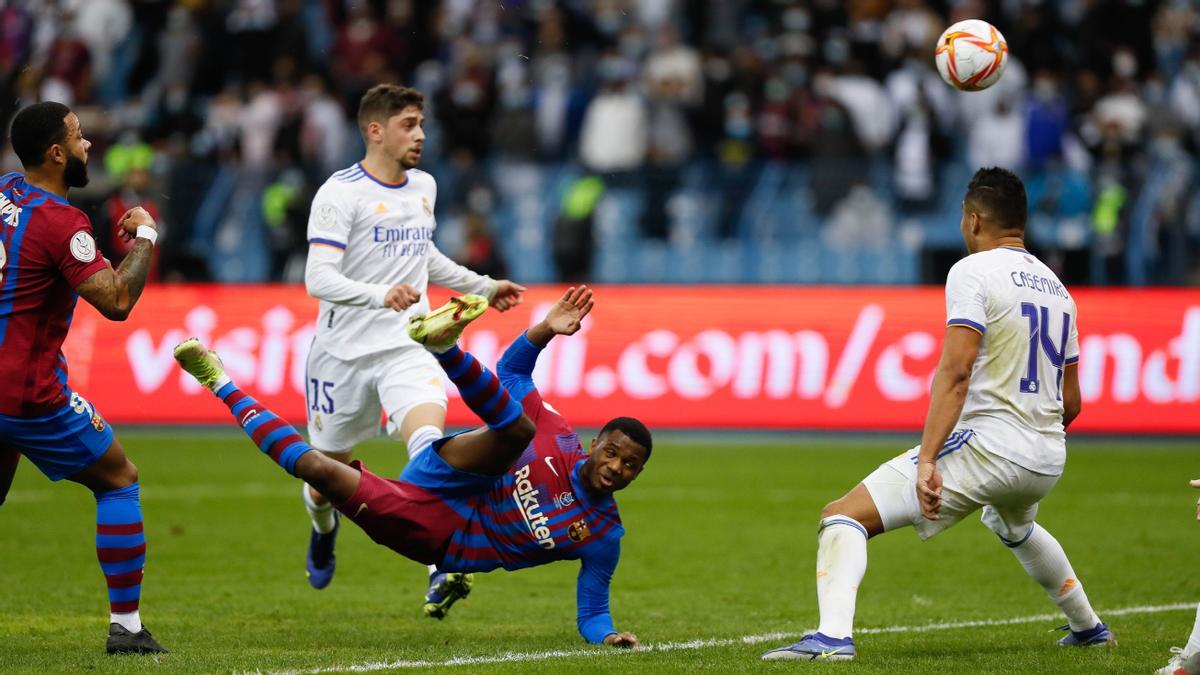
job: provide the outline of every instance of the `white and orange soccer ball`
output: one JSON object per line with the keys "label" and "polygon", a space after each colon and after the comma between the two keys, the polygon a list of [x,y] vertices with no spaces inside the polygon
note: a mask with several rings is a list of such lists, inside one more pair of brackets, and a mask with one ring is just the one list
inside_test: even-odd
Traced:
{"label": "white and orange soccer ball", "polygon": [[935,52],[936,66],[942,78],[950,85],[964,91],[977,91],[985,89],[996,83],[1003,74],[1008,58],[1008,46],[1002,34],[992,25],[982,20],[972,19],[954,23],[939,37]]}

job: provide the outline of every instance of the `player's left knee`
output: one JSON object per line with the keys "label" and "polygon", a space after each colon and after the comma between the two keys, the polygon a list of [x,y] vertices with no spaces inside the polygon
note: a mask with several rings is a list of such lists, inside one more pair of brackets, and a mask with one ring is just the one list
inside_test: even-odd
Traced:
{"label": "player's left knee", "polygon": [[138,470],[135,464],[131,461],[127,460],[123,469],[123,478],[127,481],[129,485],[138,482],[139,478]]}
{"label": "player's left knee", "polygon": [[844,505],[845,507],[844,499],[837,499],[825,505],[821,512],[821,517],[822,519],[837,515],[846,515]]}
{"label": "player's left knee", "polygon": [[111,489],[121,489],[137,483],[139,479],[138,469],[132,461],[126,459],[123,464],[116,467],[111,471],[107,477],[107,481]]}

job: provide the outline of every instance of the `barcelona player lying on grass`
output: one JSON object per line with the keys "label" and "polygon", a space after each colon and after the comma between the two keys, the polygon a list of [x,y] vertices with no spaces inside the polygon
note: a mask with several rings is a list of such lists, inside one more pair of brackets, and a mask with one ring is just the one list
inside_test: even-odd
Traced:
{"label": "barcelona player lying on grass", "polygon": [[609,609],[609,586],[619,558],[620,540],[624,532],[613,494],[629,485],[641,472],[652,451],[651,435],[640,421],[622,416],[607,423],[586,451],[568,423],[542,399],[531,378],[539,352],[557,335],[574,335],[593,306],[592,291],[582,287],[569,289],[541,322],[521,335],[505,352],[494,375],[455,343],[464,328],[488,309],[485,297],[464,295],[426,316],[413,317],[407,329],[411,337],[431,351],[470,407],[487,425],[438,439],[410,460],[397,481],[380,478],[356,461],[348,466],[312,450],[291,427],[239,389],[225,373],[219,358],[194,338],[179,345],[174,353],[181,366],[228,406],[238,423],[257,445],[287,472],[309,483],[331,498],[341,514],[363,529],[374,541],[413,560],[459,575],[502,568],[515,570],[562,560],[581,560],[577,591],[578,629],[588,642],[623,647],[640,646],[635,635],[615,630]]}

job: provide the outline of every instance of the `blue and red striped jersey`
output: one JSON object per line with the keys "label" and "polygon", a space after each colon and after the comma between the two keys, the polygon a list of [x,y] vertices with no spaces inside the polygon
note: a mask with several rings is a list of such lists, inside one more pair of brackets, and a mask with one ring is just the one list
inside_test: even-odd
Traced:
{"label": "blue and red striped jersey", "polygon": [[61,347],[67,335],[77,298],[74,288],[104,267],[106,262],[97,249],[90,223],[82,211],[73,207],[65,200],[28,183],[22,174],[13,172],[0,176],[0,383],[0,415],[19,417],[41,416],[62,407],[67,401],[67,365]]}
{"label": "blue and red striped jersey", "polygon": [[502,567],[511,571],[561,560],[582,560],[577,590],[579,630],[589,642],[600,642],[614,630],[609,610],[609,586],[620,556],[620,539],[625,533],[613,496],[597,498],[585,492],[579,473],[588,455],[576,433],[554,408],[542,400],[530,377],[540,350],[523,335],[510,346],[497,366],[497,375],[511,395],[521,400],[525,413],[536,423],[535,438],[513,467],[489,492],[464,503],[452,504],[468,522],[451,537],[441,568],[447,571],[487,571]]}
{"label": "blue and red striped jersey", "polygon": [[584,492],[578,473],[587,456],[577,435],[560,415],[544,403],[535,390],[526,395],[522,402],[526,414],[535,422],[537,429],[534,439],[512,469],[490,491],[473,502],[467,525],[451,539],[445,558],[459,571],[485,571],[499,567],[515,570],[565,559],[580,559],[594,549],[617,543],[623,532],[615,500],[610,497],[597,500]]}

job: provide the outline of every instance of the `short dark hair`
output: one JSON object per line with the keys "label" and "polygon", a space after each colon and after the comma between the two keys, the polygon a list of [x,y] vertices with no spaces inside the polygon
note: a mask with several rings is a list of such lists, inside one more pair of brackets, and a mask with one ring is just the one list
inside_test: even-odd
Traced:
{"label": "short dark hair", "polygon": [[65,143],[67,134],[66,116],[72,111],[62,103],[46,101],[33,104],[21,110],[14,118],[11,128],[11,142],[15,153],[26,168],[41,166],[45,159],[46,152],[52,145]]}
{"label": "short dark hair", "polygon": [[423,110],[424,104],[424,97],[422,93],[412,88],[389,84],[379,84],[370,88],[361,98],[357,115],[357,121],[361,132],[365,136],[367,127],[371,121],[385,123],[391,117],[401,112],[408,107],[415,107],[419,110]]}
{"label": "short dark hair", "polygon": [[652,437],[646,426],[639,420],[629,417],[618,417],[609,421],[600,431],[598,436],[602,436],[611,431],[619,431],[636,443],[645,448],[646,452],[645,460],[649,460],[652,450]]}
{"label": "short dark hair", "polygon": [[980,212],[1002,229],[1024,231],[1027,218],[1027,198],[1025,188],[1020,178],[1012,172],[1003,168],[993,167],[979,169],[970,180],[964,200],[971,209]]}

